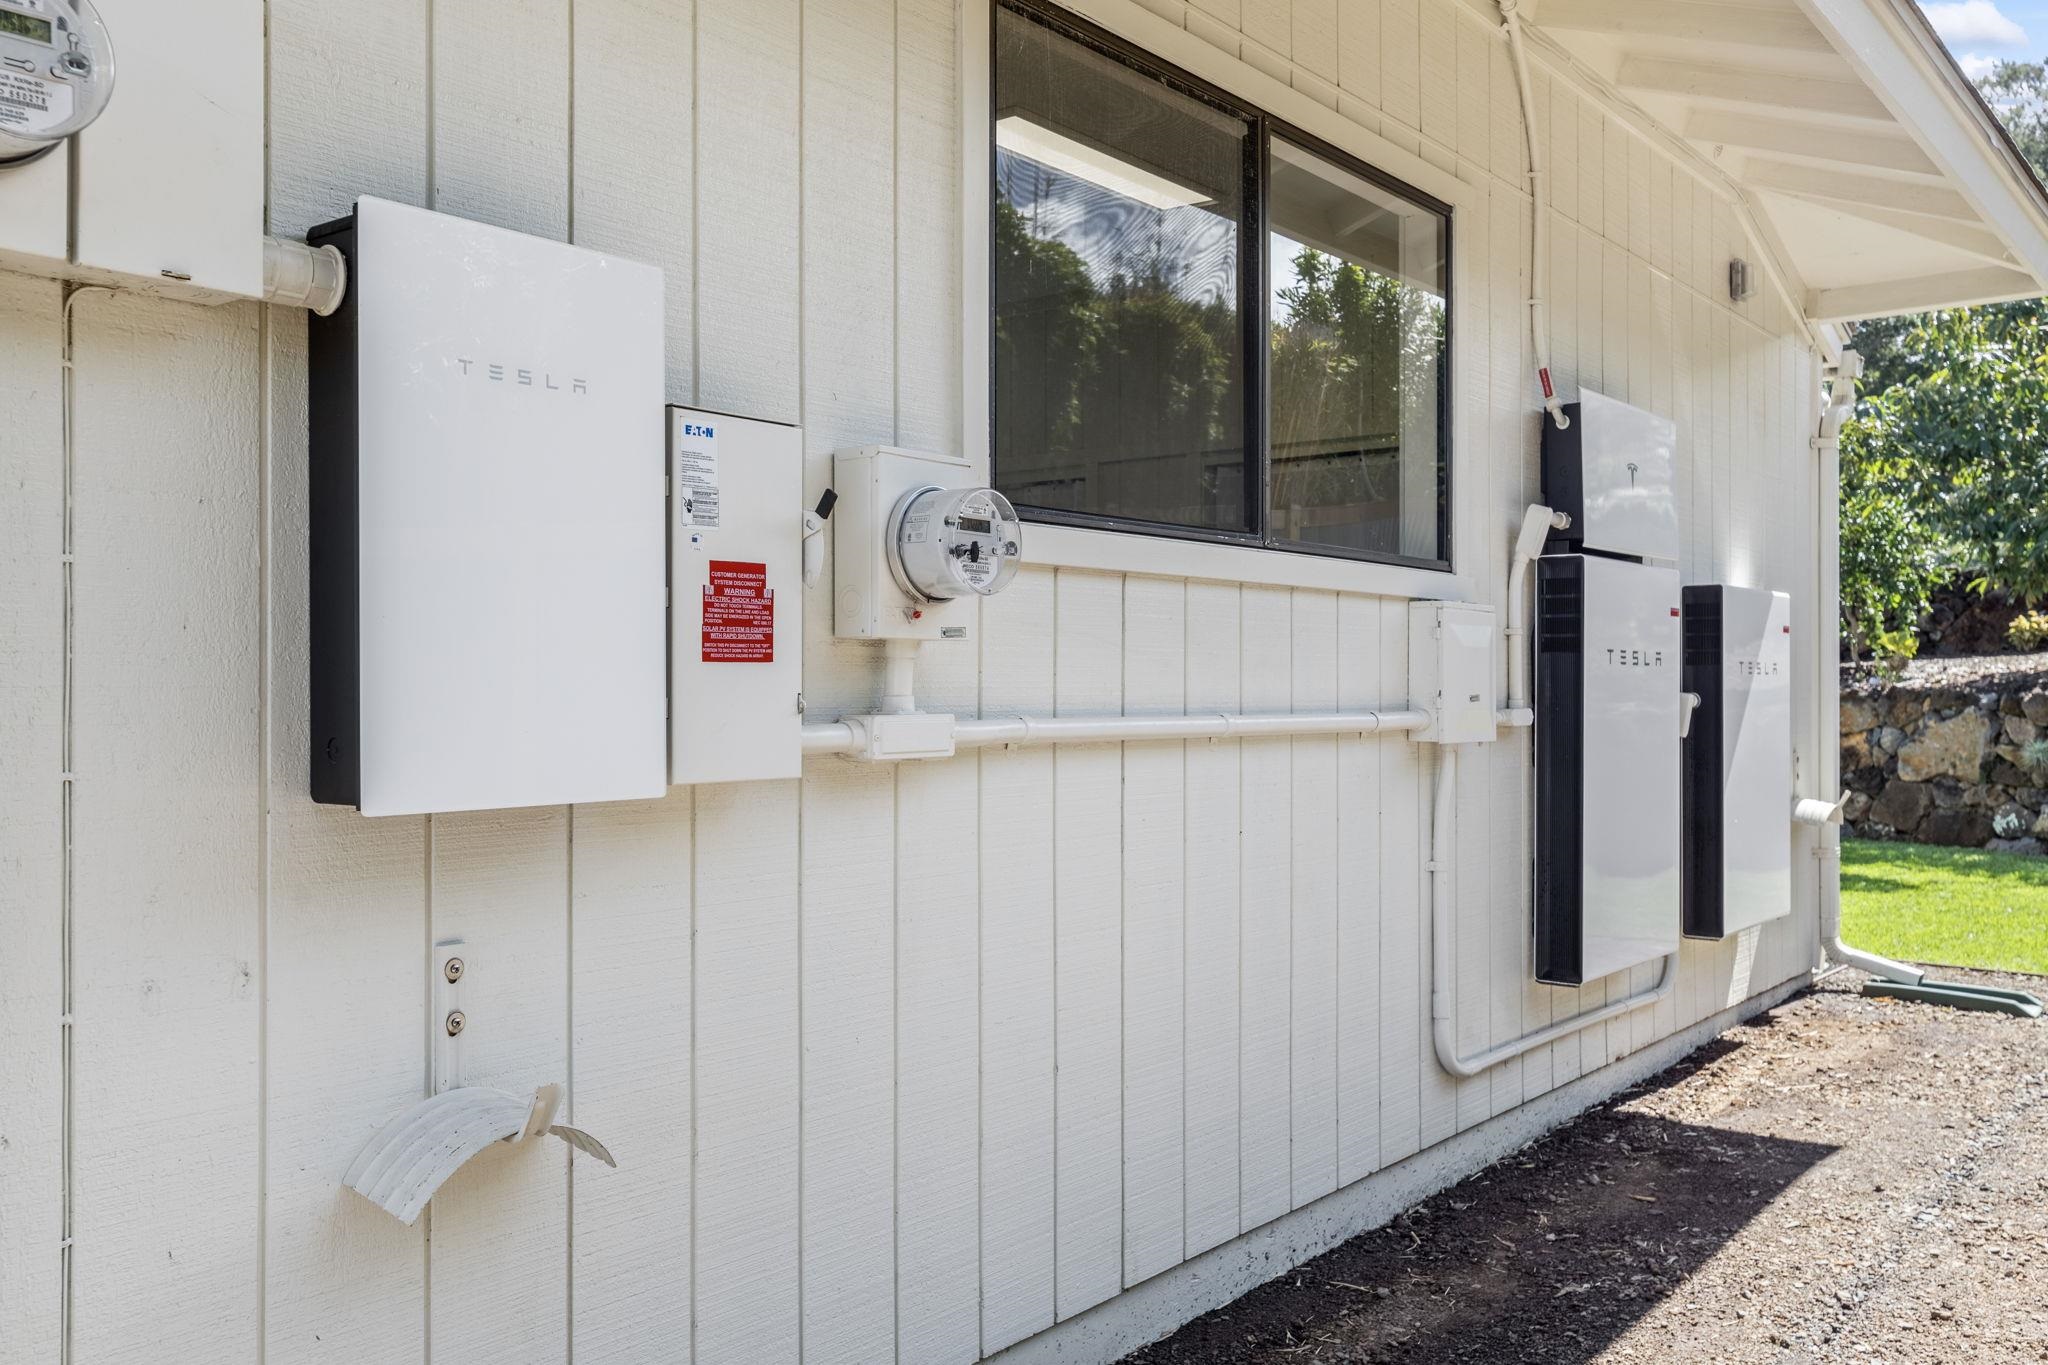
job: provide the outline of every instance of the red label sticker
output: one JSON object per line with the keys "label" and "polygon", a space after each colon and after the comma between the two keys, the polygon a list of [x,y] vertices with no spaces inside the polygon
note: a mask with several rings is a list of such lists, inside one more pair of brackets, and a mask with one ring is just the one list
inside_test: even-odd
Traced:
{"label": "red label sticker", "polygon": [[704,662],[773,662],[774,592],[766,586],[766,564],[712,560],[709,567],[709,580],[703,590],[702,633],[702,658]]}

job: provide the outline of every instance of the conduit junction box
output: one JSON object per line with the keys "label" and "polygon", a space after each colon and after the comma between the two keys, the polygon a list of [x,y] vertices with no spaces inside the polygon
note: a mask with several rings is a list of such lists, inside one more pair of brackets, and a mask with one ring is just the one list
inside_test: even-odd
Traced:
{"label": "conduit junction box", "polygon": [[1495,613],[1488,605],[1446,601],[1411,601],[1409,623],[1409,704],[1431,716],[1429,725],[1411,736],[1416,741],[1450,744],[1492,742],[1497,734],[1495,710],[1491,699],[1494,671]]}

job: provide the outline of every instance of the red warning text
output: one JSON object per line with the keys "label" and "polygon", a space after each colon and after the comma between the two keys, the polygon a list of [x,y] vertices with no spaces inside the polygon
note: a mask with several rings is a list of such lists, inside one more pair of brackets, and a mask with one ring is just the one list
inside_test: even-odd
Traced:
{"label": "red warning text", "polygon": [[766,564],[712,560],[709,567],[709,579],[703,590],[702,635],[702,660],[706,662],[773,662],[774,596],[766,584]]}

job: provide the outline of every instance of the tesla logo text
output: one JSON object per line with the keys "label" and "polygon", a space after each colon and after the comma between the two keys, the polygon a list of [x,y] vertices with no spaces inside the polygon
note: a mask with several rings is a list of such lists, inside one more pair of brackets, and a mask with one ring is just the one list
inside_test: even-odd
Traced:
{"label": "tesla logo text", "polygon": [[1780,665],[1776,662],[1766,662],[1750,660],[1737,660],[1731,662],[1738,673],[1750,676],[1774,676],[1780,672]]}
{"label": "tesla logo text", "polygon": [[456,362],[464,375],[482,378],[492,382],[510,384],[516,386],[567,392],[580,395],[588,392],[588,380],[578,377],[563,377],[546,370],[535,370],[507,365],[497,362],[478,362],[470,358],[458,357]]}
{"label": "tesla logo text", "polygon": [[1636,648],[1610,648],[1605,651],[1608,664],[1614,667],[1664,667],[1664,660],[1662,650],[1644,650]]}

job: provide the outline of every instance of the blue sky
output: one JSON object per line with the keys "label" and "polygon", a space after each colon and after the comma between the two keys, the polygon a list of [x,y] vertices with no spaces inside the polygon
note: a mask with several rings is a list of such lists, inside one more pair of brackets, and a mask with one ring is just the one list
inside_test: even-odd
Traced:
{"label": "blue sky", "polygon": [[2039,61],[2048,55],[2048,0],[1920,0],[1922,8],[1966,71],[1974,77],[1987,71],[2000,59]]}

